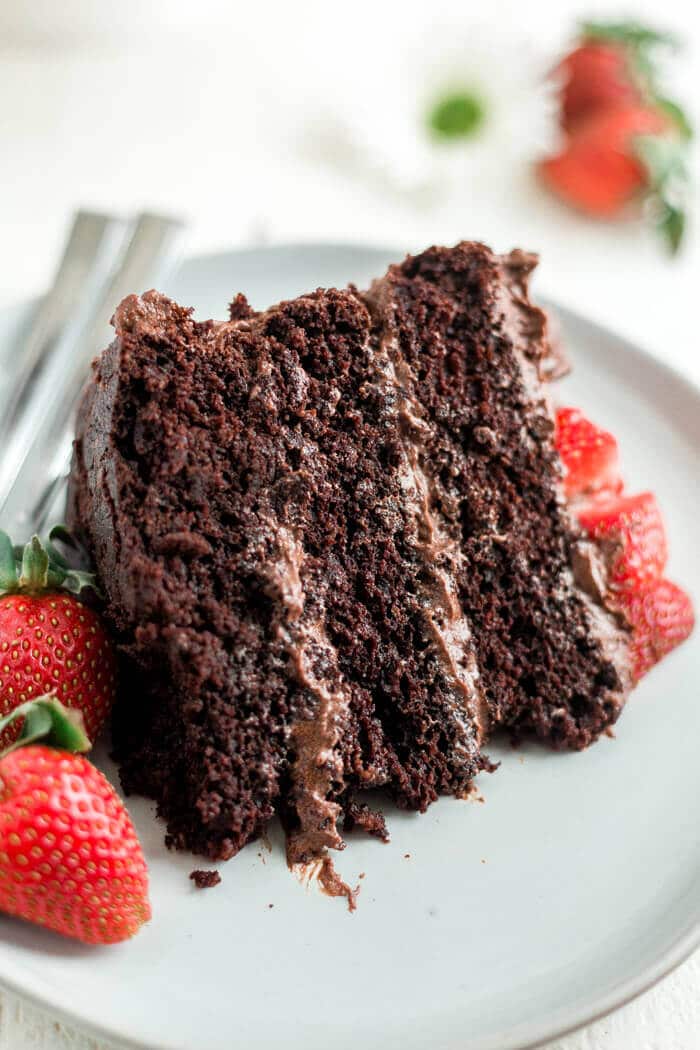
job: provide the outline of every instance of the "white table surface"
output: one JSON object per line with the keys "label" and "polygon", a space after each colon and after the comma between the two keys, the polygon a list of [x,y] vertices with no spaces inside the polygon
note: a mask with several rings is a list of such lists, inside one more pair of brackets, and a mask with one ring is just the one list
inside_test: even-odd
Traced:
{"label": "white table surface", "polygon": [[[261,240],[361,240],[412,248],[469,237],[483,239],[501,250],[518,244],[541,252],[538,289],[635,339],[700,382],[696,300],[700,292],[700,235],[692,227],[684,254],[673,262],[664,257],[651,234],[635,225],[600,225],[575,216],[542,193],[534,181],[515,169],[486,184],[478,179],[429,208],[380,189],[323,159],[309,129],[333,97],[335,110],[352,107],[356,92],[392,76],[396,55],[425,35],[439,62],[439,22],[470,24],[469,3],[357,0],[352,5],[314,2],[279,5],[267,0],[240,8],[225,0],[123,0],[118,6],[92,0],[36,0],[30,5],[0,0],[0,153],[2,157],[0,306],[41,292],[49,278],[72,210],[81,205],[126,213],[146,207],[184,215],[189,220],[187,251],[210,251]],[[700,956],[695,956],[657,987],[609,1017],[550,1045],[549,1050],[694,1050],[700,1046]],[[515,21],[513,3],[491,0],[486,14],[480,4],[479,24],[489,21],[493,39],[521,39],[531,58],[555,54],[579,14],[617,15],[617,6],[596,0],[587,2],[532,0]],[[0,1050],[105,1050],[105,1046],[10,997],[0,993]],[[626,8],[675,28],[688,43],[687,53],[673,70],[678,89],[700,124],[700,16],[696,0],[637,0]]]}

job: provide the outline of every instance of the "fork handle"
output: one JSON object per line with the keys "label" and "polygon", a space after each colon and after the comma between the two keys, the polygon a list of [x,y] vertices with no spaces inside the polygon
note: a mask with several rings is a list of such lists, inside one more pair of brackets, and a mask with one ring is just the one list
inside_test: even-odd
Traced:
{"label": "fork handle", "polygon": [[176,220],[152,214],[143,214],[138,218],[119,258],[79,333],[69,332],[59,341],[31,400],[12,433],[0,465],[0,517],[5,527],[27,532],[37,529],[48,508],[47,499],[63,472],[69,455],[75,410],[92,359],[102,349],[108,338],[108,322],[116,305],[127,293],[158,283],[172,258],[182,225]]}
{"label": "fork handle", "polygon": [[96,294],[98,281],[104,280],[124,232],[124,224],[112,216],[79,210],[75,217],[50,289],[40,303],[35,313],[29,330],[22,338],[21,344],[10,351],[4,363],[3,389],[4,401],[0,415],[0,447],[6,447],[8,437],[25,409],[38,374],[53,352],[58,342],[81,308],[81,304]]}

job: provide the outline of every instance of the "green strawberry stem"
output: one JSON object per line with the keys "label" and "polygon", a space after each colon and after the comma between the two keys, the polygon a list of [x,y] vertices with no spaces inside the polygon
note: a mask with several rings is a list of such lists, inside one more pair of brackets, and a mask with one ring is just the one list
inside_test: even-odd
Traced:
{"label": "green strawberry stem", "polygon": [[19,579],[19,588],[29,593],[38,593],[47,588],[49,571],[49,556],[36,534],[24,548]]}
{"label": "green strawberry stem", "polygon": [[73,570],[54,544],[56,540],[75,547],[75,541],[64,526],[58,525],[51,530],[48,540],[44,544],[36,534],[24,547],[13,547],[9,536],[0,529],[0,596],[12,593],[40,594],[46,591],[65,590],[78,595],[84,588],[91,588],[97,592],[94,574]]}
{"label": "green strawberry stem", "polygon": [[40,742],[49,746],[72,752],[87,753],[91,745],[84,728],[83,716],[79,711],[67,708],[50,692],[44,696],[20,705],[9,714],[0,720],[0,735],[9,726],[20,718],[24,719],[19,738],[1,753],[0,757],[20,747]]}
{"label": "green strawberry stem", "polygon": [[674,49],[679,49],[680,41],[676,35],[655,29],[633,20],[614,22],[587,20],[580,23],[580,32],[582,37],[587,40],[593,40],[619,44],[635,50],[658,46],[665,46]]}

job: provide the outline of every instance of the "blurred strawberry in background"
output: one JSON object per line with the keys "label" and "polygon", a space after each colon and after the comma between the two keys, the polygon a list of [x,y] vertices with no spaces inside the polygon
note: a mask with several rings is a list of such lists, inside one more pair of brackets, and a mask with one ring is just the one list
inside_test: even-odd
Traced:
{"label": "blurred strawberry in background", "polygon": [[639,101],[639,93],[634,75],[629,66],[625,49],[614,43],[591,40],[585,42],[566,55],[555,70],[555,76],[561,79],[561,124],[564,131],[571,132],[579,121],[603,110]]}
{"label": "blurred strawberry in background", "polygon": [[640,136],[665,134],[668,122],[656,111],[639,104],[627,104],[590,115],[581,122],[576,132],[570,136],[563,151],[541,163],[540,171],[545,181],[560,197],[592,215],[604,218],[617,216],[638,193],[647,189],[649,184],[649,172],[635,148],[635,140]]}
{"label": "blurred strawberry in background", "polygon": [[682,108],[663,93],[657,66],[659,52],[677,47],[675,38],[632,22],[626,23],[583,23],[577,44],[559,63],[551,76],[559,86],[559,122],[564,139],[561,151],[538,162],[538,171],[546,186],[567,203],[596,218],[615,219],[640,210],[656,225],[673,253],[679,249],[684,234],[689,180],[687,156],[692,130]]}

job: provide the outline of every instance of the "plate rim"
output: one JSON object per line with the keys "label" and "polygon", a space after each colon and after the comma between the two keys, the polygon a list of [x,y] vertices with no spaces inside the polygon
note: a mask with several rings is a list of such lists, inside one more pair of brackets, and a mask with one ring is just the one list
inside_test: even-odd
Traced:
{"label": "plate rim", "polygon": [[[498,1050],[534,1050],[553,1040],[569,1035],[609,1015],[655,987],[700,948],[700,907],[681,932],[656,959],[654,963],[643,966],[640,971],[585,1001],[577,1008],[561,1008],[565,1015],[553,1025],[548,1021],[525,1022],[521,1034],[499,1041]],[[127,1030],[113,1028],[70,1008],[48,989],[42,993],[34,990],[18,976],[8,973],[0,956],[0,987],[44,1012],[49,1012],[90,1035],[113,1043],[115,1039],[130,1050],[173,1050],[173,1044],[161,1042],[147,1044]],[[233,257],[241,258],[252,254],[310,252],[350,252],[401,259],[408,249],[360,241],[330,241],[298,240],[217,250],[184,256],[178,262],[175,273],[183,266],[203,264]],[[686,375],[675,365],[662,360],[654,352],[618,331],[547,295],[546,291],[536,299],[555,312],[566,322],[585,326],[594,334],[606,339],[614,339],[621,351],[642,360],[645,365],[683,388],[700,403],[700,384]],[[32,296],[4,304],[0,311],[0,319],[31,308],[42,296]]]}

